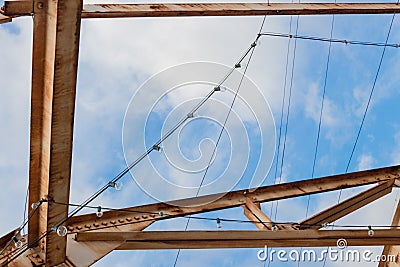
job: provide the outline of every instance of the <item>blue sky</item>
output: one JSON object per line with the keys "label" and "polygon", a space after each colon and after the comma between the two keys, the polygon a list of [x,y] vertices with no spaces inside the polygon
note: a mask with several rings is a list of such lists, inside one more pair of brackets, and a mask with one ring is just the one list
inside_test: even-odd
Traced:
{"label": "blue sky", "polygon": [[[177,65],[190,62],[207,62],[232,66],[254,40],[263,17],[237,17],[233,18],[190,18],[87,20],[82,22],[80,57],[78,79],[71,192],[71,202],[78,204],[126,167],[123,142],[124,120],[129,107],[138,120],[129,123],[129,127],[140,129],[138,135],[129,140],[139,154],[143,152],[139,148],[157,138],[169,113],[179,106],[178,114],[185,114],[184,110],[213,87],[189,87],[185,90],[177,90],[160,100],[161,109],[150,114],[147,126],[140,124],[145,118],[146,101],[138,108],[129,106],[132,97],[150,77]],[[2,82],[0,102],[0,186],[4,189],[0,197],[0,205],[3,216],[0,225],[0,235],[6,233],[18,226],[23,218],[24,200],[28,178],[30,90],[32,22],[31,18],[21,18],[0,26],[0,78]],[[377,70],[382,48],[337,44],[332,44],[318,151],[314,177],[344,173]],[[290,40],[283,129],[286,123],[289,84],[293,85],[282,175],[278,166],[278,181],[292,181],[311,178],[329,43],[297,40],[294,62],[294,40]],[[391,165],[400,163],[400,124],[398,120],[400,95],[398,89],[399,49],[387,48],[370,106],[349,170],[354,171]],[[269,104],[275,124],[276,139],[279,133],[287,53],[288,39],[265,37],[260,38],[246,75],[260,90]],[[392,15],[335,16],[333,38],[384,43]],[[257,249],[236,249],[232,250],[204,250],[182,251],[177,266],[264,266],[257,258]],[[216,141],[219,128],[208,120],[197,119],[183,130],[179,142],[183,155],[192,160],[202,156],[207,159],[212,148],[212,141],[199,142],[205,138]],[[172,266],[177,251],[133,251],[129,252],[113,252],[94,266]],[[129,175],[123,179],[124,187],[121,191],[108,191],[92,204],[118,208],[155,202],[153,198],[142,191]],[[390,224],[397,193],[395,189],[390,195],[351,215],[340,220],[339,224]],[[255,170],[262,147],[248,111],[237,105],[234,115],[243,120],[251,152],[244,176],[232,178],[240,181],[235,188],[243,188],[250,183],[250,175]],[[262,205],[264,211],[277,221],[298,221],[305,218],[307,198],[280,201],[277,214],[268,202]],[[333,16],[300,17],[298,31],[300,35],[329,37]],[[171,150],[151,155],[153,161],[169,179],[192,183],[200,182],[202,172],[187,177],[163,161],[165,153],[173,153],[174,144],[170,144]],[[228,165],[232,146],[229,142],[228,135],[224,135],[215,163],[206,179],[210,181]],[[199,116],[213,116],[221,120],[224,116],[222,104],[229,105],[233,95],[226,91],[214,98],[222,106],[209,105],[199,112]],[[309,215],[335,204],[339,193],[333,192],[311,197]],[[289,33],[290,17],[268,17],[262,31]],[[178,219],[153,224],[148,230],[184,230],[186,219]],[[135,177],[144,179],[157,190],[160,186],[156,180],[145,177],[152,167],[140,165],[132,171]],[[240,208],[206,214],[210,217],[245,219]],[[400,19],[396,16],[388,43],[399,43]],[[192,220],[188,229],[215,229],[215,223]],[[223,223],[223,229],[256,229],[251,225],[245,224]],[[263,184],[275,183],[275,157],[270,171]],[[237,141],[240,126],[232,122],[230,137]],[[343,190],[343,199],[360,190]],[[291,266],[296,264],[274,262],[269,266]],[[214,73],[208,82],[215,82],[219,73]],[[248,98],[251,104],[258,106],[257,98]],[[271,142],[271,134],[263,136],[265,143]],[[265,122],[261,132],[271,133]],[[328,261],[326,266],[346,265]],[[243,173],[241,166],[231,172]],[[292,33],[297,18],[292,18]],[[228,85],[235,89],[236,80]],[[167,196],[172,196],[177,192],[168,192]],[[155,90],[144,94],[159,93]],[[382,248],[374,248],[378,254]],[[293,61],[293,80],[291,75]]]}

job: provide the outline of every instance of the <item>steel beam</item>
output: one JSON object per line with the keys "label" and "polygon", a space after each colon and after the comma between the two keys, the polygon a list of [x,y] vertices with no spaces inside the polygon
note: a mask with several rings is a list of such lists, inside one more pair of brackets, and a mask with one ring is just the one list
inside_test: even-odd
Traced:
{"label": "steel beam", "polygon": [[[78,56],[80,32],[80,18],[82,6],[82,0],[60,1],[52,1],[34,1],[34,29],[32,83],[30,173],[29,188],[29,203],[31,204],[44,198],[56,200],[62,202],[69,202],[73,131]],[[29,223],[29,243],[36,246],[33,242],[43,233],[48,231],[67,217],[68,207],[43,204]],[[46,255],[46,266],[53,266],[65,262],[66,248],[66,237],[60,237],[51,232],[40,244]]]}
{"label": "steel beam", "polygon": [[[395,267],[400,265],[400,244],[395,245],[385,244],[385,245],[382,252],[382,258],[386,258],[389,256],[393,256],[397,259],[396,260],[395,262],[387,262],[383,261],[379,262],[379,263],[378,267]],[[396,210],[392,220],[392,228],[390,229],[399,229],[398,226],[400,226],[400,202],[399,202]]]}
{"label": "steel beam", "polygon": [[2,24],[7,23],[12,21],[12,18],[4,15],[0,13],[0,24]]}
{"label": "steel beam", "polygon": [[31,0],[30,1],[18,0],[14,0],[12,1],[4,1],[4,5],[1,9],[3,13],[8,15],[9,16],[28,16],[33,14],[35,8],[34,5],[35,1],[37,4],[40,2]]}
{"label": "steel beam", "polygon": [[208,4],[89,4],[84,6],[82,18],[107,18],[130,17],[161,17],[194,16],[244,16],[267,15],[313,15],[336,14],[377,14],[400,13],[400,6],[395,3],[339,3],[335,4],[331,3],[263,3],[212,3]]}
{"label": "steel beam", "polygon": [[[393,166],[384,168],[330,176],[326,177],[261,187],[257,189],[249,190],[241,190],[172,201],[168,203],[157,203],[127,208],[116,211],[106,211],[101,218],[97,218],[95,214],[82,215],[71,218],[68,222],[68,227],[70,232],[77,232],[84,231],[86,223],[93,226],[97,225],[99,229],[103,228],[152,220],[159,220],[181,216],[212,211],[236,207],[246,204],[246,197],[254,202],[265,202],[296,197],[348,188],[394,180],[400,178],[400,166]],[[162,215],[158,214],[162,211]]]}
{"label": "steel beam", "polygon": [[[141,17],[172,17],[195,16],[245,16],[268,15],[315,15],[338,14],[391,14],[400,12],[400,6],[395,3],[268,3],[194,3],[190,4],[88,4],[84,6],[82,13],[82,18],[106,18]],[[32,13],[29,10],[29,1],[19,1],[12,3],[14,1],[5,1],[5,15],[28,15]],[[21,3],[19,7],[17,2]]]}
{"label": "steel beam", "polygon": [[105,242],[114,241],[125,241],[118,249],[123,250],[150,249],[195,249],[202,248],[206,249],[219,248],[261,248],[267,245],[269,247],[317,247],[336,246],[338,239],[346,239],[348,246],[377,246],[385,244],[400,244],[400,230],[375,230],[373,236],[368,236],[368,229],[363,230],[300,230],[296,231],[288,230],[274,232],[272,231],[228,231],[161,231],[127,232],[87,232],[77,234],[75,239],[79,242],[86,242],[101,241]]}
{"label": "steel beam", "polygon": [[261,210],[260,203],[255,204],[257,203],[252,202],[249,198],[246,198],[245,204],[242,207],[244,211],[244,215],[250,220],[254,222],[253,224],[260,230],[271,230],[272,224],[272,220]]}
{"label": "steel beam", "polygon": [[[90,266],[109,253],[122,245],[123,241],[100,242],[77,242],[72,234],[68,236],[67,243],[67,256],[66,261],[71,263],[75,266]],[[144,229],[149,226],[152,222],[149,221],[138,224],[132,225],[127,225],[119,227],[108,228],[107,231],[119,232],[128,231],[140,231]]]}
{"label": "steel beam", "polygon": [[311,228],[321,228],[321,225],[325,223],[328,224],[333,222],[351,213],[356,210],[361,208],[370,203],[388,194],[392,191],[394,181],[391,180],[356,195],[315,215],[305,220],[300,223],[300,229]]}
{"label": "steel beam", "polygon": [[[48,195],[49,179],[50,157],[51,128],[52,112],[53,84],[54,86],[55,46],[57,21],[56,17],[57,13],[57,6],[55,1],[44,1],[40,8],[36,4],[35,14],[33,21],[33,46],[32,69],[31,100],[30,150],[29,183],[29,208],[31,208],[31,204],[37,202]],[[45,202],[30,220],[28,226],[28,243],[35,247],[34,241],[38,239],[41,234],[47,231],[47,205]]]}
{"label": "steel beam", "polygon": [[[54,68],[54,77],[52,107],[53,111],[52,116],[51,128],[50,174],[49,178],[48,197],[60,202],[69,203],[71,167],[72,159],[73,133],[76,89],[81,18],[80,17],[82,8],[83,0],[69,0],[67,1],[59,1],[57,7],[57,27]],[[53,266],[65,261],[66,249],[66,238],[57,236],[55,233],[50,233],[47,237],[46,246],[46,266]],[[47,230],[65,220],[68,214],[68,206],[50,205],[47,212]]]}

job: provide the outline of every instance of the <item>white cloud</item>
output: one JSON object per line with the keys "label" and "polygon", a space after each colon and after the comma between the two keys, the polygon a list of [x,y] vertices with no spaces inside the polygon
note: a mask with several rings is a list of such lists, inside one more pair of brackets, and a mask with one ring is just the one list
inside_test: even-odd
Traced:
{"label": "white cloud", "polygon": [[360,170],[364,170],[371,169],[373,166],[375,161],[373,157],[370,155],[364,155],[364,154],[358,157],[358,165],[357,169]]}
{"label": "white cloud", "polygon": [[[124,112],[132,94],[148,77],[172,65],[193,61],[211,61],[231,65],[255,38],[262,18],[211,18],[149,19],[108,20],[87,20],[83,21],[75,130],[74,160],[71,198],[74,203],[83,200],[125,167],[121,152],[121,132]],[[1,75],[0,122],[2,126],[0,134],[0,176],[0,186],[10,193],[0,195],[0,203],[9,203],[10,198],[15,199],[11,205],[1,206],[3,212],[11,216],[3,216],[0,231],[4,234],[20,223],[27,179],[29,136],[29,106],[31,35],[31,24],[29,20],[17,19],[12,23],[21,33],[11,33],[12,28],[0,26],[0,71]],[[328,139],[336,146],[344,144],[364,108],[369,86],[365,86],[363,79],[375,71],[370,69],[361,76],[354,75],[359,81],[355,84],[343,86],[328,92],[347,91],[341,96],[350,96],[342,102],[330,94],[326,97],[322,123]],[[248,72],[249,77],[258,85],[270,104],[274,114],[279,114],[283,89],[287,39],[263,38],[257,48]],[[301,111],[314,122],[318,124],[321,99],[321,66],[314,66],[314,59],[321,50],[310,51],[306,45],[301,46],[299,42],[295,72],[292,114],[297,120]],[[252,250],[217,251],[185,252],[181,264],[186,265],[254,265],[259,264]],[[132,265],[171,266],[175,252],[144,252],[115,253],[95,266],[126,266],[127,262]],[[117,193],[110,190],[94,203],[116,207],[144,204],[153,201],[127,176],[124,190]],[[388,223],[379,218],[387,218],[391,201],[385,199],[384,203],[350,217],[343,222],[352,223],[362,218],[361,223]],[[288,156],[283,169],[282,182],[291,180],[303,166],[297,166],[295,146],[304,138],[293,133],[288,136]],[[295,220],[304,218],[305,205],[304,200],[295,199],[281,202],[277,218]],[[301,18],[301,31],[314,35],[327,36],[330,17],[320,18]],[[310,214],[334,204],[338,196],[332,193],[311,199]],[[267,18],[266,31],[288,32],[288,18]],[[368,154],[358,157],[358,168],[363,169],[374,165],[374,158]],[[335,154],[334,156],[322,155],[330,174],[338,169],[330,165],[343,155]],[[169,99],[168,105],[174,107],[193,94],[186,92]],[[158,186],[150,176],[147,168],[140,168],[133,173],[147,178],[147,182],[153,186]],[[351,65],[360,58],[346,47],[347,65]],[[184,223],[161,224],[158,229],[183,229]],[[392,155],[393,161],[400,163],[400,155],[395,148]],[[225,213],[228,218],[243,212],[239,209]],[[194,227],[205,229],[210,225],[194,222]],[[169,168],[165,168],[178,180],[183,178]],[[145,102],[135,108],[139,118]],[[220,109],[210,107],[210,111],[219,115]],[[396,68],[393,67],[391,75],[397,79]],[[400,137],[396,136],[397,148],[400,144]],[[386,89],[390,92],[391,88],[391,81]],[[252,94],[252,101],[259,101]],[[351,116],[355,110],[356,118]],[[207,258],[205,263],[199,260]],[[239,106],[238,112],[244,110]]]}
{"label": "white cloud", "polygon": [[3,190],[0,196],[0,206],[3,214],[0,226],[0,235],[15,229],[23,221],[23,211],[28,178],[29,150],[29,129],[30,97],[31,45],[31,24],[29,19],[22,19],[9,26],[1,25],[0,30],[0,78],[1,82],[0,111],[0,186]]}

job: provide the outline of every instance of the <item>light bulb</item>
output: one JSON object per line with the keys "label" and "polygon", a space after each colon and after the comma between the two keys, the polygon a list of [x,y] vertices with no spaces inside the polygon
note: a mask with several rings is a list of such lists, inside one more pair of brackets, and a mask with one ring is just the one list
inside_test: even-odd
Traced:
{"label": "light bulb", "polygon": [[374,236],[374,232],[371,227],[372,226],[368,226],[369,231],[368,229],[368,235],[370,236]]}
{"label": "light bulb", "polygon": [[219,85],[215,87],[214,88],[215,93],[216,92],[221,91],[221,87]]}
{"label": "light bulb", "polygon": [[235,68],[241,68],[241,64],[240,63],[236,63],[238,64],[235,64]]}
{"label": "light bulb", "polygon": [[272,231],[277,232],[279,230],[277,226],[273,223],[272,226]]}
{"label": "light bulb", "polygon": [[51,230],[57,233],[58,236],[62,237],[66,236],[68,231],[66,227],[62,225],[60,226],[52,226]]}
{"label": "light bulb", "polygon": [[98,206],[96,214],[96,216],[100,218],[101,217],[103,216],[103,212],[101,206]]}
{"label": "light bulb", "polygon": [[217,218],[216,225],[217,223],[217,228],[222,228],[221,222],[219,218]]}
{"label": "light bulb", "polygon": [[153,149],[160,152],[162,151],[162,148],[158,145],[153,145]]}
{"label": "light bulb", "polygon": [[113,182],[109,182],[108,186],[109,184],[109,186],[114,188],[115,190],[120,191],[123,185],[122,183]]}
{"label": "light bulb", "polygon": [[197,114],[192,112],[192,113],[187,114],[187,118],[194,118],[198,116]]}
{"label": "light bulb", "polygon": [[32,211],[33,210],[35,210],[40,206],[41,202],[39,201],[37,202],[35,202],[31,204]]}
{"label": "light bulb", "polygon": [[163,211],[159,211],[159,216],[162,217],[164,216],[164,212]]}
{"label": "light bulb", "polygon": [[17,239],[18,238],[14,236],[12,239],[16,248],[18,249],[22,247],[23,244],[22,241]]}
{"label": "light bulb", "polygon": [[328,222],[327,224],[326,222],[322,224],[322,228],[327,228],[328,226]]}

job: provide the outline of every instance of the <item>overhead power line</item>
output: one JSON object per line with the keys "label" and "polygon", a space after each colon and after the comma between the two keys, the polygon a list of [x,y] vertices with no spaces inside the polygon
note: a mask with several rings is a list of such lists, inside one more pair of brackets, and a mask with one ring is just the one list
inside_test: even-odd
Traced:
{"label": "overhead power line", "polygon": [[316,41],[334,43],[341,43],[347,45],[358,45],[367,46],[384,47],[400,48],[400,43],[398,44],[391,44],[386,42],[384,43],[375,42],[361,41],[357,41],[342,39],[326,38],[322,37],[308,36],[293,34],[278,33],[272,32],[262,32],[264,33],[260,33],[260,35],[272,37],[278,37],[289,38],[307,40],[312,41]]}

